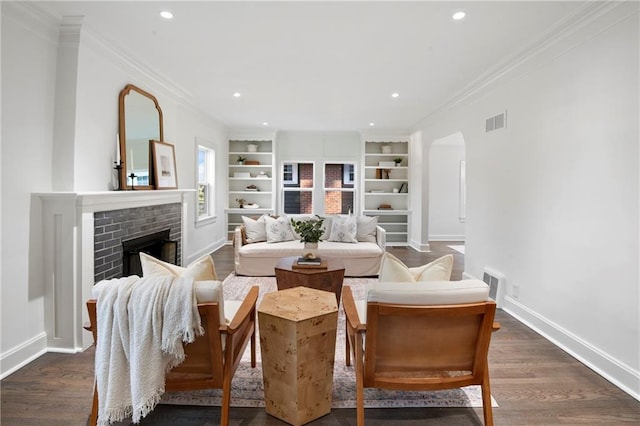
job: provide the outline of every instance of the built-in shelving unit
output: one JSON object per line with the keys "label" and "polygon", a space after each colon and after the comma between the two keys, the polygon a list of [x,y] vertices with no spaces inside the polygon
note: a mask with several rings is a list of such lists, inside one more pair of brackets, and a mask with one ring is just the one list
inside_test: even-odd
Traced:
{"label": "built-in shelving unit", "polygon": [[[387,231],[387,245],[407,245],[409,237],[409,172],[409,154],[407,141],[395,141],[391,142],[379,141],[364,141],[364,151],[363,214],[379,216],[378,223]],[[395,159],[402,160],[396,164]]]}
{"label": "built-in shelving unit", "polygon": [[[226,209],[228,238],[232,241],[234,229],[242,223],[242,216],[253,216],[274,212],[275,200],[275,154],[273,137],[268,139],[230,139],[228,145],[228,177],[227,204]],[[240,207],[239,199],[244,200],[244,207]],[[239,161],[239,157],[243,157],[244,161]]]}

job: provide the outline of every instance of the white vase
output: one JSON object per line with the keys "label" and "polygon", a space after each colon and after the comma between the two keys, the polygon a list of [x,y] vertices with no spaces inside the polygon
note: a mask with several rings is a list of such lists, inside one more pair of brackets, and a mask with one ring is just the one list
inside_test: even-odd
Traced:
{"label": "white vase", "polygon": [[247,145],[247,152],[257,152],[258,145],[254,144],[251,144]]}
{"label": "white vase", "polygon": [[305,241],[304,246],[302,253],[302,257],[305,258],[309,258],[313,259],[318,257],[318,243],[316,242],[306,242]]}

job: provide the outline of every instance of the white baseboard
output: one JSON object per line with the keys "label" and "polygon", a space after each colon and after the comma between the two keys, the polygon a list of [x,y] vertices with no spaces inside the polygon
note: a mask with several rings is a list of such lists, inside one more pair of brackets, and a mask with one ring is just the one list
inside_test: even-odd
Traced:
{"label": "white baseboard", "polygon": [[429,241],[454,241],[456,242],[461,241],[465,241],[465,235],[463,234],[439,234],[435,235],[430,235],[429,237]]}
{"label": "white baseboard", "polygon": [[430,246],[427,242],[427,244],[422,244],[416,241],[411,240],[413,241],[410,241],[409,246],[416,250],[416,251],[423,252],[430,252]]}
{"label": "white baseboard", "polygon": [[505,296],[504,307],[505,311],[587,366],[635,399],[640,401],[640,372],[633,369],[570,332],[520,303],[510,296]]}
{"label": "white baseboard", "polygon": [[47,352],[47,334],[43,332],[2,354],[0,357],[0,379],[2,379],[23,367]]}
{"label": "white baseboard", "polygon": [[206,254],[210,254],[215,251],[222,247],[227,243],[227,239],[221,239],[217,241],[194,253],[187,257],[187,265]]}

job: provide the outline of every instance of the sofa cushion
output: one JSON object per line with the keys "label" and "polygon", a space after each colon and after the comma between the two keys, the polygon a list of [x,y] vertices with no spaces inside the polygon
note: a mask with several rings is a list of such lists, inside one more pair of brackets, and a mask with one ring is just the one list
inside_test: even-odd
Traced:
{"label": "sofa cushion", "polygon": [[387,252],[382,261],[379,273],[379,280],[383,282],[387,281],[412,283],[410,282],[433,281],[446,281],[450,280],[454,260],[452,255],[445,255],[425,265],[412,268],[407,267],[403,262],[392,254]]}
{"label": "sofa cushion", "polygon": [[[331,258],[368,258],[382,255],[383,251],[377,244],[372,243],[345,244],[340,242],[320,241],[318,248],[319,256]],[[299,241],[288,241],[277,243],[268,243],[264,242],[246,245],[242,246],[239,250],[243,257],[250,258],[277,258],[295,256],[300,256],[304,245]]]}
{"label": "sofa cushion", "polygon": [[267,241],[266,224],[266,215],[261,215],[257,220],[249,217],[243,216],[242,217],[243,222],[246,235],[246,243],[252,243],[264,241]]}
{"label": "sofa cushion", "polygon": [[197,259],[186,267],[179,266],[159,260],[145,253],[141,252],[139,254],[144,277],[161,276],[166,276],[168,275],[194,278],[194,281],[217,280],[214,261],[209,254],[205,255]]}
{"label": "sofa cushion", "polygon": [[287,241],[291,241],[295,239],[290,222],[290,219],[285,215],[276,218],[265,216],[266,224],[267,243],[274,243]]}
{"label": "sofa cushion", "polygon": [[357,231],[357,218],[354,216],[335,216],[333,219],[329,241],[349,243],[356,243],[359,241],[356,239]]}

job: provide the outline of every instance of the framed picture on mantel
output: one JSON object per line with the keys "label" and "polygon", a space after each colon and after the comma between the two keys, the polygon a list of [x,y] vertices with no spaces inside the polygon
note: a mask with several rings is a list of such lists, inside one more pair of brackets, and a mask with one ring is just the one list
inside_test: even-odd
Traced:
{"label": "framed picture on mantel", "polygon": [[173,189],[177,188],[177,179],[175,153],[174,145],[163,142],[152,140],[151,143],[153,168],[154,174],[154,184],[156,189]]}

